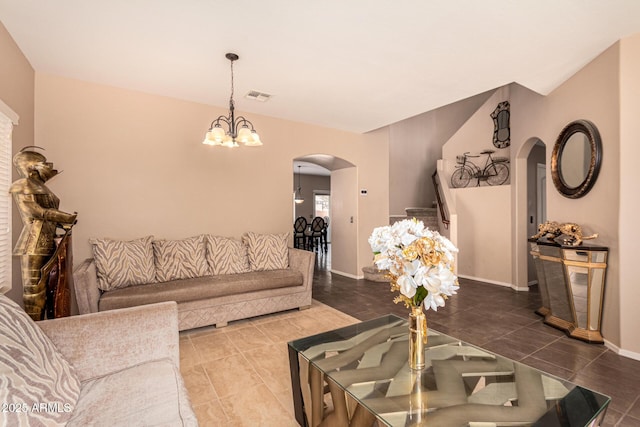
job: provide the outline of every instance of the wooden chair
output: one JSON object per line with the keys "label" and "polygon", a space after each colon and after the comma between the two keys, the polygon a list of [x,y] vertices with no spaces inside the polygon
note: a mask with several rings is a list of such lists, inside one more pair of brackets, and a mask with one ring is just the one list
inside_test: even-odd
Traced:
{"label": "wooden chair", "polygon": [[306,232],[308,224],[305,217],[299,216],[294,222],[294,247],[300,249],[307,249],[308,244],[307,240],[307,236]]}
{"label": "wooden chair", "polygon": [[326,229],[324,219],[321,217],[315,217],[311,224],[310,249],[313,250],[317,250],[319,247],[323,252],[327,252],[326,233]]}
{"label": "wooden chair", "polygon": [[329,251],[328,250],[328,232],[330,217],[328,216],[324,216],[323,218],[325,223],[324,224],[324,229],[323,233],[324,245],[325,252]]}

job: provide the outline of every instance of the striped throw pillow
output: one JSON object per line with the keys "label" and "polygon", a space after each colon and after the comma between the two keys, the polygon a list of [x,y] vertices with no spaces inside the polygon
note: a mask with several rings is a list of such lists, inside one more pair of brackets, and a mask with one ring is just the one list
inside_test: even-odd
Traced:
{"label": "striped throw pillow", "polygon": [[244,273],[250,271],[247,248],[241,241],[223,237],[207,235],[207,260],[213,275],[230,274]]}
{"label": "striped throw pillow", "polygon": [[64,426],[70,418],[78,400],[80,392],[80,382],[73,367],[66,361],[46,335],[16,303],[0,293],[0,401],[3,405],[0,416],[0,425],[13,426],[41,425],[46,426]]}
{"label": "striped throw pillow", "polygon": [[127,287],[132,285],[154,283],[156,282],[156,276],[152,243],[153,235],[138,239],[129,241],[105,239],[89,239],[92,244],[98,279],[98,287],[104,291]]}
{"label": "striped throw pillow", "polygon": [[182,240],[159,240],[153,241],[153,248],[156,272],[156,278],[158,282],[206,276],[210,274],[206,258],[206,248],[204,240],[205,236],[202,235]]}
{"label": "striped throw pillow", "polygon": [[243,242],[247,245],[250,267],[252,271],[284,269],[288,268],[288,233],[280,234],[260,234],[249,232],[242,237]]}

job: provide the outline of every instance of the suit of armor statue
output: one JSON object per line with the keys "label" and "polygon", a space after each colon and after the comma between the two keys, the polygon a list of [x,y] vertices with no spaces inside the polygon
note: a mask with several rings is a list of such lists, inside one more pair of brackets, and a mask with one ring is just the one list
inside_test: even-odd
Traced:
{"label": "suit of armor statue", "polygon": [[23,298],[25,309],[32,319],[39,320],[43,319],[46,296],[46,278],[42,277],[41,269],[53,254],[55,250],[55,240],[57,228],[70,229],[76,221],[76,213],[70,214],[59,210],[59,199],[44,184],[58,173],[42,154],[31,150],[27,147],[14,156],[13,163],[21,177],[11,185],[10,189],[24,225],[21,233],[12,254],[21,256],[21,263],[23,290]]}

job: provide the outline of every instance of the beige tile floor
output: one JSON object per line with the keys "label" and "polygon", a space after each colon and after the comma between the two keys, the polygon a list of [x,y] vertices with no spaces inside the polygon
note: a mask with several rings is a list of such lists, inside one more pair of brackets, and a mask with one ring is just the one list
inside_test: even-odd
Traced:
{"label": "beige tile floor", "polygon": [[294,416],[287,346],[288,341],[356,323],[358,320],[321,303],[314,301],[310,309],[301,311],[295,310],[231,323],[226,327],[218,329],[211,327],[181,332],[180,341],[181,370],[195,411],[201,426],[283,426],[297,426]]}

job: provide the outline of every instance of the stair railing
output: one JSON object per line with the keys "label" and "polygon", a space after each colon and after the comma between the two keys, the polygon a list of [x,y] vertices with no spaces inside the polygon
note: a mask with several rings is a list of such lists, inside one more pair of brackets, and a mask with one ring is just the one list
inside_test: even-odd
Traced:
{"label": "stair railing", "polygon": [[442,201],[443,198],[441,194],[441,188],[439,183],[438,174],[437,170],[433,173],[432,178],[433,184],[435,189],[435,193],[438,207],[440,212],[441,220],[445,228],[448,229],[450,224],[447,206]]}

